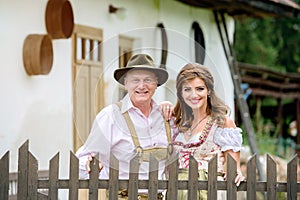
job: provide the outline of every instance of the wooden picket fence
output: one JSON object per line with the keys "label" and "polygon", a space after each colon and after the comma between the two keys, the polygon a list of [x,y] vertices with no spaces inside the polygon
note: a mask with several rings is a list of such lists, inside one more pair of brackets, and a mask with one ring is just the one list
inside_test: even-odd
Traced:
{"label": "wooden picket fence", "polygon": [[[168,191],[167,199],[173,200],[177,198],[177,191],[183,189],[188,190],[188,199],[192,200],[196,199],[197,194],[197,190],[208,190],[208,199],[212,200],[217,199],[217,190],[227,190],[227,199],[237,199],[237,191],[246,191],[246,197],[251,200],[256,199],[256,192],[263,192],[266,198],[272,200],[277,199],[278,192],[282,192],[286,193],[286,198],[290,200],[297,199],[297,195],[300,191],[300,182],[297,182],[297,157],[295,156],[287,165],[287,182],[277,182],[276,164],[271,157],[267,155],[266,181],[256,181],[256,155],[252,156],[247,163],[247,181],[242,183],[238,188],[234,183],[236,173],[236,164],[234,159],[228,155],[227,170],[227,181],[217,181],[217,157],[215,157],[209,162],[208,175],[208,180],[199,181],[197,163],[191,155],[189,174],[189,180],[178,180],[178,168],[176,159],[168,164],[169,180],[158,180],[158,162],[154,157],[150,156],[150,167],[149,180],[138,180],[138,157],[131,160],[129,180],[118,180],[119,169],[115,167],[110,168],[109,180],[104,180],[98,179],[98,160],[94,159],[91,165],[90,180],[79,180],[79,162],[76,156],[70,151],[70,158],[69,179],[59,179],[59,152],[50,160],[48,178],[39,178],[38,173],[38,164],[37,159],[33,156],[29,150],[29,143],[27,140],[19,149],[19,154],[17,180],[17,200],[24,200],[49,199],[54,200],[58,199],[58,193],[59,189],[69,189],[68,198],[72,200],[78,199],[78,195],[79,189],[89,189],[89,199],[94,200],[98,199],[98,189],[108,189],[110,199],[118,199],[117,195],[119,188],[128,189],[128,199],[133,200],[137,200],[138,189],[148,189],[149,195],[149,199],[156,199],[157,191],[162,189]],[[10,187],[9,168],[9,151],[0,159],[0,199],[5,200],[10,199],[9,194]],[[111,166],[118,166],[118,160],[113,156],[111,156]]]}

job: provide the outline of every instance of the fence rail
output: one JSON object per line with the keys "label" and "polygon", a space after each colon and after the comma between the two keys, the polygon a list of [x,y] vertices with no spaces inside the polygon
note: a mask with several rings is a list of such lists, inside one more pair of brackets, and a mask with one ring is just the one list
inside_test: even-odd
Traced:
{"label": "fence rail", "polygon": [[[268,200],[277,199],[278,192],[285,192],[287,199],[297,199],[297,195],[300,191],[300,182],[297,182],[297,158],[295,155],[287,165],[287,178],[286,182],[277,182],[276,165],[271,156],[267,155],[266,181],[256,181],[256,155],[254,155],[247,161],[247,181],[242,183],[238,188],[234,183],[236,173],[236,161],[230,156],[228,156],[227,169],[227,181],[217,181],[217,156],[209,161],[208,176],[208,180],[198,180],[198,168],[197,162],[192,156],[190,157],[189,180],[178,180],[178,171],[177,160],[172,160],[168,166],[168,180],[158,180],[158,161],[150,155],[149,180],[139,180],[137,175],[139,158],[137,156],[130,161],[130,171],[129,180],[119,180],[118,177],[119,172],[118,167],[111,167],[109,180],[102,180],[98,179],[98,160],[95,158],[91,164],[90,180],[79,180],[79,162],[76,156],[70,151],[70,158],[69,179],[59,179],[59,152],[50,160],[49,167],[49,177],[47,178],[38,176],[38,164],[37,159],[33,156],[29,150],[29,141],[26,141],[19,149],[17,193],[17,200],[53,199],[52,200],[58,199],[58,193],[59,189],[69,189],[69,199],[78,199],[78,193],[79,189],[89,189],[89,199],[94,200],[98,199],[98,189],[108,189],[110,199],[118,199],[117,195],[119,188],[128,189],[128,199],[133,200],[137,199],[138,189],[148,189],[149,199],[156,199],[157,195],[157,191],[162,189],[168,191],[167,199],[176,199],[178,190],[188,190],[188,199],[196,199],[197,194],[197,190],[208,190],[208,199],[217,199],[217,190],[227,190],[227,199],[237,199],[237,191],[246,191],[246,195],[247,199],[256,199],[256,192],[265,192]],[[9,199],[10,184],[9,167],[9,151],[0,160],[0,199],[5,200]],[[111,166],[118,166],[118,161],[112,154],[110,162]],[[47,195],[39,191],[47,191]]]}

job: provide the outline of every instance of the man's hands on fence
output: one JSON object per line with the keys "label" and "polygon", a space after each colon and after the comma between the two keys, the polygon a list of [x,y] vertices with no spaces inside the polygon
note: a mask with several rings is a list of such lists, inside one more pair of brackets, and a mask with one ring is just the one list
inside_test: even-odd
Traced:
{"label": "man's hands on fence", "polygon": [[[88,156],[88,159],[86,163],[86,167],[87,173],[90,173],[91,171],[90,165],[92,161],[95,157],[95,154],[92,154]],[[99,171],[100,173],[103,168],[103,166],[100,160],[99,161],[99,169],[98,167]]]}

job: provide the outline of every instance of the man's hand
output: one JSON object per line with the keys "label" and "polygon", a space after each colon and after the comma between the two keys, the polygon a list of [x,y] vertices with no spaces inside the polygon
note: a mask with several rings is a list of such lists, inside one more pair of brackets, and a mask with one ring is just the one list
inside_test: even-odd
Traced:
{"label": "man's hand", "polygon": [[[93,159],[94,157],[95,159],[95,154],[92,154],[88,156],[88,159],[86,163],[86,169],[87,173],[91,173],[89,172],[91,171],[90,164]],[[103,166],[100,160],[99,161],[99,174],[103,168]]]}
{"label": "man's hand", "polygon": [[168,101],[164,101],[160,103],[160,108],[161,106],[162,113],[164,117],[167,121],[171,119],[174,109],[174,107],[172,103]]}

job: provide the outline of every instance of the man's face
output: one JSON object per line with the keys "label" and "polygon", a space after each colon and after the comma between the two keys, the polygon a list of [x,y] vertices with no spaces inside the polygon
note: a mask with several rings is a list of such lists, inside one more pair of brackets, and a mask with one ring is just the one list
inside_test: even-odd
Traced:
{"label": "man's face", "polygon": [[150,103],[152,97],[157,87],[158,82],[157,79],[156,75],[152,72],[147,70],[132,70],[128,72],[127,72],[124,84],[125,85],[125,89],[127,90],[131,100],[135,106],[140,105],[138,104]]}

